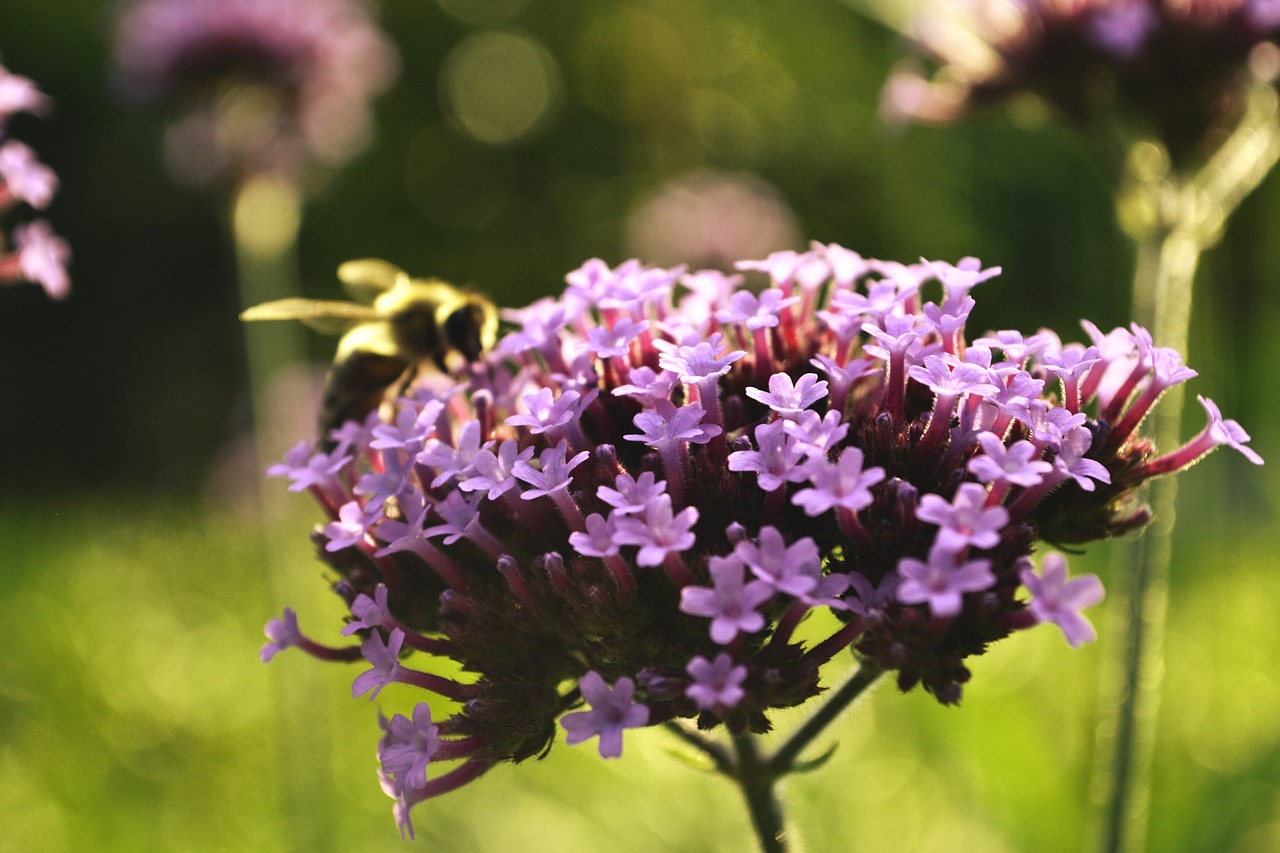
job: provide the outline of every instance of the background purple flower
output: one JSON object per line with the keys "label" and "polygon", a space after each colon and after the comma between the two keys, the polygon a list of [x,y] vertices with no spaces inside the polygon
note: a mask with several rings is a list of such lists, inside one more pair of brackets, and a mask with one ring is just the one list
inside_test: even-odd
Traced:
{"label": "background purple flower", "polygon": [[[372,21],[368,7],[358,0],[138,0],[126,8],[118,23],[115,51],[119,82],[127,94],[141,101],[166,103],[185,114],[170,132],[171,160],[182,176],[203,183],[228,172],[297,171],[309,157],[334,164],[344,161],[366,144],[371,126],[370,100],[392,80],[398,64],[395,49]],[[228,115],[230,87],[240,85],[259,93],[254,110],[243,99],[236,119]],[[224,123],[246,118],[252,123],[230,133]]]}

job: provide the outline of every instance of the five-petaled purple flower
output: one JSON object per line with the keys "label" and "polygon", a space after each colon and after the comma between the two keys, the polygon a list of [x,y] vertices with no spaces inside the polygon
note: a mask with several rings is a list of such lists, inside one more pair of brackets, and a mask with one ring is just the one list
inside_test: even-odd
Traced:
{"label": "five-petaled purple flower", "polygon": [[560,721],[567,733],[566,741],[571,745],[581,743],[593,737],[599,737],[599,753],[602,758],[618,758],[622,751],[622,736],[625,729],[646,726],[649,719],[649,708],[633,701],[635,685],[631,678],[621,677],[612,689],[595,670],[588,672],[579,683],[579,690],[584,700],[591,706],[591,710],[566,714]]}
{"label": "five-petaled purple flower", "polygon": [[1102,584],[1095,575],[1085,575],[1069,580],[1066,559],[1059,553],[1049,553],[1043,561],[1041,574],[1036,574],[1030,567],[1020,570],[1020,578],[1032,596],[1029,609],[1040,622],[1052,622],[1059,626],[1071,646],[1078,647],[1097,638],[1091,622],[1078,611],[1100,602],[1104,596]]}

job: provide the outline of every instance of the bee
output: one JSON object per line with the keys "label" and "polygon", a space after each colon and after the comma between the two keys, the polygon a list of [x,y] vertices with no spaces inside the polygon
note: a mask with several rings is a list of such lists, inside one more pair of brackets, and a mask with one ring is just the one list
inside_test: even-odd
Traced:
{"label": "bee", "polygon": [[430,363],[443,373],[458,375],[494,345],[498,326],[497,308],[487,297],[433,278],[417,279],[388,262],[376,258],[345,262],[336,273],[356,302],[290,298],[263,303],[245,310],[240,316],[244,321],[297,320],[322,333],[342,333],[332,366],[327,375],[319,422],[322,441],[328,442],[331,431],[349,420],[362,420],[382,403],[390,387],[403,388],[424,364]]}

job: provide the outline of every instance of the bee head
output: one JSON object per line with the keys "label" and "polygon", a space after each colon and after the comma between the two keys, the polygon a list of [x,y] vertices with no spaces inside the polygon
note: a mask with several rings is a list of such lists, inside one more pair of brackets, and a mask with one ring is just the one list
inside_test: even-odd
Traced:
{"label": "bee head", "polygon": [[487,299],[473,294],[467,294],[464,300],[445,309],[440,320],[440,330],[446,346],[459,352],[469,362],[475,362],[493,346],[496,335],[497,321],[495,308]]}

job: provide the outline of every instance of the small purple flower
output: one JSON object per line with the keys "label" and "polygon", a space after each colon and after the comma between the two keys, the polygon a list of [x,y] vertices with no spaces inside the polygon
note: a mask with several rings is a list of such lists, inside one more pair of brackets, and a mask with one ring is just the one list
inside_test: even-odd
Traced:
{"label": "small purple flower", "polygon": [[535,487],[521,492],[521,499],[532,500],[557,491],[566,490],[572,482],[571,474],[574,469],[588,458],[589,452],[582,451],[572,457],[567,457],[568,444],[562,439],[556,447],[543,450],[539,457],[540,467],[536,469],[526,461],[516,461],[513,466],[514,476]]}
{"label": "small purple flower", "polygon": [[915,315],[888,315],[883,318],[884,330],[872,323],[863,323],[862,330],[881,342],[882,346],[867,344],[864,348],[867,353],[885,361],[895,360],[901,357],[917,344],[924,330],[918,328],[918,321]]}
{"label": "small purple flower", "polygon": [[977,285],[1001,274],[1002,267],[981,268],[981,262],[975,257],[966,257],[954,265],[941,261],[922,261],[922,265],[942,283],[947,303],[957,304],[967,298],[969,291]]}
{"label": "small purple flower", "polygon": [[24,279],[41,285],[49,297],[55,299],[64,299],[70,293],[70,279],[66,269],[70,256],[70,248],[66,242],[54,234],[49,224],[42,219],[15,226],[12,233],[19,268]]}
{"label": "small purple flower", "polygon": [[1162,390],[1187,381],[1197,376],[1197,371],[1183,365],[1181,352],[1169,347],[1157,347],[1152,349],[1151,358],[1153,374],[1151,386],[1158,387]]}
{"label": "small purple flower", "polygon": [[[616,280],[617,276],[604,260],[597,258],[592,258],[583,263],[580,267],[566,274],[565,281],[569,286],[566,291],[566,297],[592,306],[596,305]],[[624,269],[620,265],[619,270]]]}
{"label": "small purple flower", "polygon": [[762,292],[759,297],[748,291],[737,291],[730,298],[729,306],[716,312],[716,317],[722,323],[741,323],[753,331],[778,325],[780,311],[800,301],[799,297],[784,297],[783,292],[775,287]]}
{"label": "small purple flower", "polygon": [[785,433],[794,441],[798,449],[808,455],[825,456],[844,441],[849,431],[849,424],[844,421],[840,412],[833,409],[821,417],[811,410],[804,411],[794,420],[781,420]]}
{"label": "small purple flower", "polygon": [[626,473],[620,474],[614,482],[615,489],[602,485],[598,487],[597,494],[600,499],[624,514],[642,513],[661,496],[665,494],[666,481],[658,481],[653,471],[643,471],[637,479]]}
{"label": "small purple flower", "polygon": [[863,470],[863,453],[858,447],[848,447],[843,450],[838,460],[834,463],[822,458],[811,458],[804,468],[812,487],[798,491],[792,498],[793,503],[803,508],[807,515],[817,516],[835,507],[839,507],[856,512],[869,506],[874,500],[869,488],[885,479],[884,469],[878,466]]}
{"label": "small purple flower", "polygon": [[767,492],[772,492],[790,482],[802,482],[808,478],[808,472],[802,463],[805,457],[798,443],[789,439],[784,427],[785,421],[779,420],[756,426],[755,437],[760,450],[743,450],[730,453],[727,462],[729,470],[737,472],[757,472],[759,488]]}
{"label": "small purple flower", "polygon": [[375,590],[375,597],[371,598],[363,593],[357,595],[356,599],[351,603],[351,610],[356,619],[346,625],[342,631],[342,636],[349,636],[361,630],[366,630],[378,627],[394,627],[387,622],[392,621],[388,607],[388,591],[385,584],[378,584]]}
{"label": "small purple flower", "polygon": [[431,482],[431,488],[439,488],[455,477],[467,477],[472,473],[475,458],[481,449],[490,443],[481,441],[480,426],[477,421],[467,421],[460,429],[454,446],[435,438],[427,441],[422,451],[418,453],[415,460],[418,464],[435,468],[438,474]]}
{"label": "small purple flower", "polygon": [[566,741],[571,746],[599,736],[599,753],[602,758],[618,758],[622,751],[622,736],[625,729],[647,726],[649,719],[649,707],[632,701],[636,684],[628,677],[619,678],[611,689],[600,675],[592,669],[579,682],[580,693],[592,710],[568,713],[559,721],[567,732]]}
{"label": "small purple flower", "polygon": [[1025,338],[1021,332],[1016,330],[1000,330],[992,335],[976,339],[973,344],[1002,351],[1006,360],[1017,365],[1025,364],[1028,360],[1037,356],[1049,346],[1052,341],[1048,336],[1039,333]]}
{"label": "small purple flower", "polygon": [[1095,365],[1102,361],[1096,346],[1085,347],[1078,345],[1064,347],[1056,353],[1045,353],[1040,360],[1041,365],[1049,372],[1060,378],[1064,383],[1077,382]]}
{"label": "small purple flower", "polygon": [[730,654],[720,652],[712,662],[701,656],[695,656],[686,667],[686,671],[694,681],[686,688],[685,695],[692,700],[703,710],[712,710],[718,707],[734,708],[746,695],[742,687],[748,673],[746,666],[735,665]]}
{"label": "small purple flower", "polygon": [[957,397],[967,393],[972,395],[987,396],[997,393],[998,386],[992,383],[989,372],[973,364],[959,363],[950,363],[941,356],[926,356],[922,365],[911,366],[908,370],[908,376],[929,387],[938,396]]}
{"label": "small purple flower", "polygon": [[398,453],[387,453],[383,456],[385,468],[382,472],[371,470],[362,475],[353,490],[354,494],[365,498],[365,507],[383,507],[386,501],[402,492],[408,482],[409,470],[406,459]]}
{"label": "small purple flower", "polygon": [[628,440],[641,442],[662,452],[676,446],[678,442],[706,444],[723,430],[713,424],[702,425],[705,412],[700,404],[692,403],[679,407],[667,401],[659,400],[655,408],[645,410],[636,415],[633,421],[643,434],[628,434],[623,437]]}
{"label": "small purple flower", "polygon": [[32,80],[26,77],[11,73],[0,64],[0,126],[12,115],[19,112],[38,114],[45,112],[51,105],[51,100],[41,92]]}
{"label": "small purple flower", "polygon": [[768,406],[783,418],[794,419],[802,412],[827,395],[827,381],[819,380],[816,374],[808,373],[802,375],[798,381],[793,381],[787,373],[775,373],[769,379],[769,392],[750,387],[744,390],[747,396]]}
{"label": "small purple flower", "polygon": [[643,517],[624,516],[616,519],[616,541],[621,544],[639,546],[639,551],[635,561],[638,566],[656,566],[662,564],[669,553],[685,551],[693,547],[697,539],[692,529],[699,516],[697,508],[689,506],[674,515],[670,496],[661,495],[646,508]]}
{"label": "small purple flower", "polygon": [[976,483],[964,483],[959,486],[951,503],[938,495],[930,493],[922,496],[916,514],[919,519],[939,526],[936,542],[938,547],[954,552],[959,552],[970,546],[980,548],[994,548],[1000,540],[1000,531],[1009,523],[1009,512],[1002,506],[984,508],[987,489]]}
{"label": "small purple flower", "polygon": [[444,500],[434,505],[434,510],[443,523],[426,528],[423,532],[424,539],[443,535],[444,545],[452,545],[460,539],[474,535],[479,524],[479,505],[481,497],[477,495],[472,498],[465,497],[461,492],[451,491]]}
{"label": "small purple flower", "polygon": [[570,544],[580,555],[601,558],[616,556],[619,552],[621,543],[617,537],[617,524],[618,516],[612,512],[608,519],[597,513],[593,513],[585,518],[586,533],[573,531],[569,537]]}
{"label": "small purple flower", "polygon": [[741,260],[734,264],[735,269],[746,271],[759,271],[768,274],[775,284],[790,284],[806,266],[818,266],[816,273],[817,283],[810,286],[817,286],[829,276],[829,271],[821,256],[816,253],[798,253],[793,250],[783,250],[770,253],[764,260]]}
{"label": "small purple flower", "polygon": [[857,280],[868,273],[870,269],[868,262],[861,254],[835,243],[825,244],[813,241],[810,248],[824,257],[831,272],[831,276],[839,286],[848,288],[853,286]]}
{"label": "small purple flower", "polygon": [[732,364],[747,354],[744,350],[728,350],[711,342],[704,341],[692,346],[675,346],[663,341],[659,341],[654,344],[664,354],[659,357],[659,367],[677,374],[682,382],[693,384],[722,376],[728,373]]}
{"label": "small purple flower", "polygon": [[1044,380],[1034,378],[1026,371],[1019,368],[1003,382],[998,384],[997,393],[987,398],[998,405],[1000,409],[1010,417],[1017,417],[1016,412],[1024,408],[1042,393],[1045,384]]}
{"label": "small purple flower", "polygon": [[712,557],[709,561],[709,570],[713,583],[712,587],[685,586],[681,591],[680,611],[689,615],[712,619],[710,630],[711,639],[722,646],[730,643],[740,633],[752,634],[765,627],[765,618],[757,609],[775,595],[772,587],[766,581],[756,580],[744,584],[745,564],[736,554],[725,557]]}
{"label": "small purple flower", "polygon": [[507,440],[500,445],[496,454],[489,448],[479,450],[471,463],[476,475],[459,482],[459,488],[465,491],[484,491],[488,500],[496,500],[517,485],[514,471],[518,463],[527,464],[534,454],[536,448],[530,447],[520,450],[517,441]]}
{"label": "small purple flower", "polygon": [[375,630],[361,645],[361,654],[373,668],[362,673],[354,680],[352,690],[353,699],[371,690],[370,701],[376,698],[382,688],[397,681],[401,671],[398,657],[405,638],[404,632],[398,628],[390,631],[389,642],[384,641],[380,632]]}
{"label": "small purple flower", "polygon": [[1006,448],[998,436],[990,432],[982,432],[977,437],[984,453],[971,458],[966,468],[982,483],[1003,483],[1024,487],[1029,487],[1039,484],[1047,473],[1053,469],[1053,464],[1038,458],[1040,452],[1029,441],[1019,441]]}
{"label": "small purple flower", "polygon": [[627,356],[632,341],[649,328],[649,323],[645,321],[635,322],[625,317],[621,317],[616,320],[611,328],[596,327],[589,330],[585,349],[602,359]]}
{"label": "small purple flower", "polygon": [[990,560],[980,559],[960,563],[958,553],[936,543],[931,549],[927,562],[910,557],[901,558],[897,568],[898,573],[903,579],[896,589],[897,600],[905,604],[928,603],[932,614],[939,619],[957,616],[961,611],[964,593],[987,590],[997,582],[990,568]]}
{"label": "small purple flower", "polygon": [[1044,557],[1040,576],[1028,567],[1020,571],[1019,577],[1032,595],[1029,608],[1038,621],[1055,623],[1060,627],[1070,645],[1076,647],[1096,639],[1096,633],[1091,623],[1079,611],[1100,602],[1104,596],[1102,584],[1096,576],[1090,574],[1069,580],[1066,559],[1059,553],[1050,553]]}
{"label": "small purple flower", "polygon": [[24,201],[36,208],[46,207],[58,189],[56,173],[39,161],[32,149],[19,141],[10,139],[0,144],[0,204],[6,195]]}
{"label": "small purple flower", "polygon": [[286,607],[283,611],[282,618],[269,620],[264,628],[264,634],[271,641],[263,645],[260,651],[260,658],[263,663],[270,663],[274,656],[285,649],[298,645],[302,639],[296,612],[291,608]]}
{"label": "small purple flower", "polygon": [[426,769],[439,747],[438,726],[434,724],[429,704],[420,701],[414,708],[411,719],[399,714],[394,715],[390,720],[379,720],[386,734],[379,745],[378,756],[383,773],[394,777],[400,790],[425,788],[427,782]]}
{"label": "small purple flower", "polygon": [[1070,430],[1063,436],[1060,451],[1054,462],[1054,467],[1076,481],[1079,486],[1086,491],[1095,491],[1096,481],[1106,484],[1111,482],[1110,472],[1100,462],[1084,457],[1091,445],[1093,437],[1091,432],[1085,427],[1077,427]]}
{"label": "small purple flower", "polygon": [[1262,457],[1246,445],[1251,437],[1235,420],[1224,419],[1214,401],[1199,395],[1198,399],[1208,415],[1208,422],[1201,433],[1181,448],[1144,464],[1139,471],[1142,475],[1148,477],[1166,474],[1183,469],[1196,462],[1218,446],[1225,445],[1237,450],[1256,466],[1264,463]]}
{"label": "small purple flower", "polygon": [[403,521],[395,518],[383,518],[377,527],[378,537],[389,543],[377,552],[376,557],[401,551],[408,551],[422,553],[430,548],[429,539],[425,532],[425,521],[432,511],[432,505],[426,503],[422,496],[418,495],[414,498],[405,497],[400,504],[400,513],[408,520]]}
{"label": "small purple flower", "polygon": [[1263,457],[1244,445],[1251,440],[1249,434],[1234,420],[1223,418],[1219,409],[1213,401],[1201,395],[1196,396],[1208,415],[1208,423],[1204,432],[1214,445],[1226,445],[1239,452],[1255,465],[1264,465]]}
{"label": "small purple flower", "polygon": [[564,390],[557,398],[551,388],[543,388],[533,394],[525,395],[523,399],[529,413],[513,415],[505,419],[508,426],[528,426],[532,434],[537,435],[556,429],[576,420],[581,416],[582,409],[594,399],[598,392],[594,390],[584,396],[573,390]]}
{"label": "small purple flower", "polygon": [[1010,411],[1031,431],[1032,440],[1055,451],[1061,450],[1063,437],[1071,430],[1083,425],[1087,416],[1081,412],[1074,413],[1062,407],[1050,406],[1044,399],[1032,399],[1028,405],[1010,407]]}
{"label": "small purple flower", "polygon": [[401,449],[413,456],[421,451],[425,442],[435,431],[436,423],[444,408],[443,401],[432,400],[417,412],[411,405],[400,409],[393,424],[380,423],[373,426],[370,447],[379,450]]}
{"label": "small purple flower", "polygon": [[902,289],[897,282],[889,280],[879,280],[868,283],[866,294],[843,290],[838,291],[832,298],[832,306],[841,314],[878,324],[898,310],[904,299],[913,293],[919,288]]}
{"label": "small purple flower", "polygon": [[274,463],[265,470],[268,477],[286,477],[292,480],[287,490],[294,492],[331,482],[339,471],[352,461],[351,457],[314,452],[315,444],[310,440],[302,440],[286,451],[284,463]]}
{"label": "small purple flower", "polygon": [[558,334],[570,321],[570,309],[558,300],[544,298],[533,303],[524,309],[504,311],[503,318],[522,326],[519,330],[503,338],[497,348],[499,353],[514,357],[531,350],[545,350],[553,346],[558,339]]}
{"label": "small purple flower", "polygon": [[380,509],[369,512],[357,501],[349,501],[339,508],[339,519],[326,525],[323,533],[327,539],[325,550],[332,552],[362,544],[367,541],[368,531],[383,515]]}
{"label": "small purple flower", "polygon": [[[658,302],[667,297],[675,283],[685,274],[686,268],[682,266],[671,269],[644,268],[636,259],[625,263],[615,271],[616,278],[599,300],[598,305],[601,309],[627,311],[643,316],[647,304]],[[625,274],[620,274],[625,269]]]}
{"label": "small purple flower", "polygon": [[834,359],[823,354],[817,354],[809,363],[826,373],[834,394],[846,393],[857,380],[879,373],[881,369],[874,358],[853,358],[842,365]]}
{"label": "small purple flower", "polygon": [[646,366],[633,367],[628,374],[628,382],[613,389],[613,394],[617,396],[630,396],[646,409],[655,407],[661,402],[670,402],[671,391],[675,388],[678,377],[672,372],[665,370],[657,372]]}
{"label": "small purple flower", "polygon": [[789,546],[778,528],[765,526],[760,529],[758,546],[745,539],[737,543],[734,553],[756,577],[765,582],[779,592],[799,598],[812,592],[822,579],[821,568],[821,558],[815,541],[810,536],[799,539]]}

